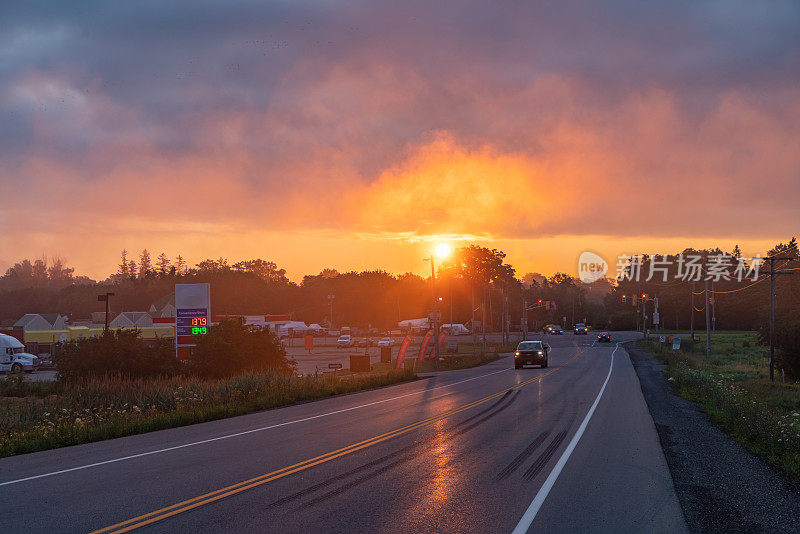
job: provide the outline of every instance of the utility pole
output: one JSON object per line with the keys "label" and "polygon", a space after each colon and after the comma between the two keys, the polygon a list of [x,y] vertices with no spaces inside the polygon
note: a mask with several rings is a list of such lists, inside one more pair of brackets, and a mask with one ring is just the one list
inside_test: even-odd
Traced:
{"label": "utility pole", "polygon": [[335,294],[332,293],[327,296],[329,303],[330,327],[332,330],[334,326],[333,309],[333,302],[335,298]]}
{"label": "utility pole", "polygon": [[647,319],[646,310],[646,306],[647,298],[645,294],[642,294],[642,325],[644,337],[646,339],[648,339]]}
{"label": "utility pole", "polygon": [[486,282],[484,282],[483,289],[483,295],[482,318],[482,341],[483,353],[487,352],[486,351],[486,300],[488,287]]}
{"label": "utility pole", "polygon": [[473,356],[475,356],[477,352],[477,333],[475,327],[475,304],[474,283],[474,279],[471,282],[471,322],[472,338],[473,352]]}
{"label": "utility pole", "polygon": [[528,325],[527,314],[527,300],[523,297],[522,319],[523,335],[523,341],[527,339]]}
{"label": "utility pole", "polygon": [[691,303],[690,326],[690,337],[693,343],[694,339],[694,327],[695,305],[695,282],[693,279],[691,289]]}
{"label": "utility pole", "polygon": [[453,279],[452,275],[449,282],[450,296],[449,294],[450,304],[450,327],[452,333],[453,329],[453,295]]}
{"label": "utility pole", "polygon": [[773,258],[770,258],[770,333],[769,337],[770,343],[769,372],[770,381],[774,381],[774,307],[775,291],[774,274],[775,276]]}
{"label": "utility pole", "polygon": [[770,261],[770,332],[769,336],[770,344],[769,373],[770,381],[774,381],[774,341],[775,321],[774,317],[775,313],[775,274],[790,274],[788,273],[783,273],[779,271],[775,271],[774,264],[774,260],[791,260],[795,258],[780,257],[772,256],[763,259]]}
{"label": "utility pole", "polygon": [[107,332],[109,327],[109,303],[110,297],[116,294],[112,292],[107,292],[98,296],[96,300],[105,302],[105,315],[104,328],[104,332]]}
{"label": "utility pole", "polygon": [[706,357],[710,359],[711,327],[709,317],[710,313],[709,306],[711,294],[709,293],[708,277],[705,277],[704,284],[704,290],[705,316],[707,340],[706,351]]}
{"label": "utility pole", "polygon": [[504,300],[503,304],[504,316],[503,328],[504,330],[504,344],[508,344],[510,336],[510,310],[508,300],[507,288],[505,288],[503,292],[503,296]]}
{"label": "utility pole", "polygon": [[714,287],[715,289],[714,281],[712,281],[711,288],[711,293],[710,300],[712,308],[711,307],[712,321],[712,331],[716,334],[716,320],[715,305],[716,301],[715,292]]}

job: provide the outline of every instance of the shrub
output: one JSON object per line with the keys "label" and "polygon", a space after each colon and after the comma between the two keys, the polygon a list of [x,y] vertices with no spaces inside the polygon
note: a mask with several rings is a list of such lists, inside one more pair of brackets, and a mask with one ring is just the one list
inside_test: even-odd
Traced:
{"label": "shrub", "polygon": [[181,369],[181,365],[176,358],[173,339],[169,338],[161,338],[146,341],[141,338],[139,330],[109,330],[96,338],[80,339],[65,345],[58,353],[54,354],[54,362],[60,379],[70,381],[86,378],[114,375],[127,378],[143,378],[178,374]]}
{"label": "shrub", "polygon": [[294,362],[288,358],[284,347],[276,335],[269,330],[250,330],[236,320],[224,320],[218,325],[210,328],[207,334],[199,338],[188,365],[189,373],[208,378],[223,378],[246,372],[259,372],[272,371],[280,373],[289,373],[294,371]]}
{"label": "shrub", "polygon": [[[786,318],[780,318],[776,320],[775,339],[775,365],[777,369],[784,369],[787,376],[796,380],[800,379],[800,321],[796,320],[790,320]],[[758,343],[762,345],[769,345],[770,338],[768,325],[762,325],[758,333]]]}

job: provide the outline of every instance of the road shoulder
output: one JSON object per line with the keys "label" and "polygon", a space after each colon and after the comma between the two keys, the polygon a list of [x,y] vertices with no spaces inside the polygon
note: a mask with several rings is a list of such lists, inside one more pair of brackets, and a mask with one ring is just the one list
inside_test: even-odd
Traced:
{"label": "road shoulder", "polygon": [[659,437],[689,529],[694,532],[794,532],[800,522],[800,485],[739,445],[724,433],[697,405],[678,396],[664,374],[664,366],[648,352],[626,342],[625,347],[636,370],[645,400],[656,427]]}

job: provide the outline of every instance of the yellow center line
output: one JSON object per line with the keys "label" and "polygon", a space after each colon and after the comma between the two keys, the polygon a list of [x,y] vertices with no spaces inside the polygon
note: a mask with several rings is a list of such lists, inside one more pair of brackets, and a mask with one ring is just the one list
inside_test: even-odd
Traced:
{"label": "yellow center line", "polygon": [[510,387],[457,408],[453,408],[435,416],[411,424],[313,458],[198,496],[130,519],[122,522],[93,531],[89,534],[97,534],[109,532],[122,533],[127,532],[244,491],[287,476],[377,444],[415,429],[457,414],[490,401],[511,391],[522,388],[555,372],[579,356],[581,352],[579,348],[576,353],[561,365],[549,371]]}

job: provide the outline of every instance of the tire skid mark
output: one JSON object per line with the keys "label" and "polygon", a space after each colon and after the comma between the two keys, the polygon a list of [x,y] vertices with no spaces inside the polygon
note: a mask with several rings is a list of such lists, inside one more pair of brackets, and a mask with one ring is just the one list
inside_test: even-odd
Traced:
{"label": "tire skid mark", "polygon": [[525,480],[531,480],[541,471],[552,457],[567,435],[568,431],[564,430],[557,434],[548,446],[525,472],[523,476]]}
{"label": "tire skid mark", "polygon": [[[405,463],[409,462],[425,452],[425,450],[418,450],[409,453],[393,462],[382,467],[372,472],[362,476],[315,498],[306,501],[303,505],[305,507],[310,507],[336,496],[354,487]],[[446,443],[471,430],[497,415],[512,405],[519,395],[519,391],[517,391],[500,406],[499,406],[491,413],[454,432],[450,432],[440,436],[435,436],[420,443],[420,445],[428,444],[435,439],[439,443]],[[383,459],[389,458],[397,455],[399,453],[395,452],[384,457]],[[400,450],[402,451],[412,447],[410,446]]]}
{"label": "tire skid mark", "polygon": [[538,435],[532,442],[497,475],[497,480],[503,480],[509,476],[534,452],[541,446],[550,434],[550,430],[546,430]]}

